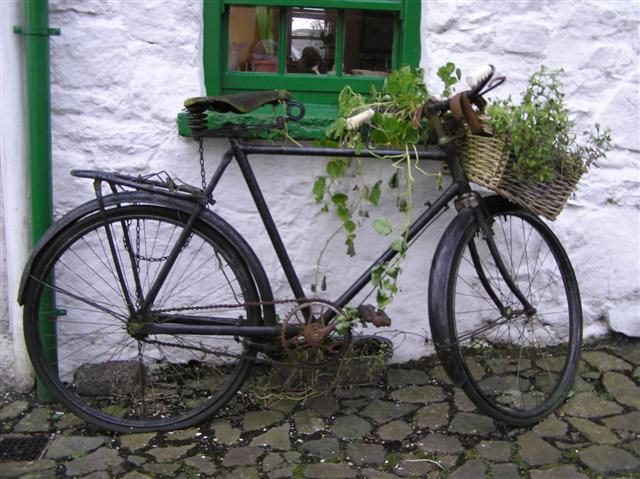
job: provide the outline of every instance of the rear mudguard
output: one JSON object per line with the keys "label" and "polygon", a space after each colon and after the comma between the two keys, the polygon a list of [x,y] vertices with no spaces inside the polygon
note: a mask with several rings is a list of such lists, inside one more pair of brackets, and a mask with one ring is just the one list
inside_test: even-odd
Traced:
{"label": "rear mudguard", "polygon": [[[238,250],[240,256],[244,258],[250,271],[254,276],[254,280],[261,301],[266,302],[273,301],[272,291],[264,269],[256,255],[248,244],[238,232],[228,223],[218,215],[208,210],[203,210],[199,219],[218,232],[221,236]],[[31,273],[46,246],[60,233],[83,218],[100,210],[98,200],[92,200],[74,209],[59,220],[46,232],[34,248],[26,264],[22,275],[18,298],[18,302],[23,306],[25,299],[25,294],[29,287]],[[105,209],[134,204],[150,204],[177,210],[183,212],[187,215],[191,215],[197,205],[193,202],[177,199],[151,193],[138,191],[121,193],[105,196],[103,200]],[[271,304],[263,305],[263,321],[265,325],[275,325],[275,307]]]}

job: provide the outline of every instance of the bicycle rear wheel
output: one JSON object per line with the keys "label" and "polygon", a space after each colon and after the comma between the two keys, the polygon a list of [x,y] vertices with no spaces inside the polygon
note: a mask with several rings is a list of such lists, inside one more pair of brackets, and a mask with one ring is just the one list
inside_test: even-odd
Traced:
{"label": "bicycle rear wheel", "polygon": [[[139,334],[143,321],[159,321],[160,315],[179,315],[191,324],[206,317],[227,318],[230,325],[260,325],[260,308],[245,304],[259,300],[252,274],[240,253],[225,239],[224,234],[198,219],[145,318],[136,314],[184,228],[188,215],[172,209],[146,205],[129,205],[106,210],[106,220],[99,211],[73,224],[51,241],[39,257],[28,280],[30,285],[25,301],[24,324],[27,347],[37,374],[54,397],[83,419],[102,427],[121,432],[168,430],[189,427],[205,419],[226,403],[244,382],[255,354],[243,339],[230,336],[197,336],[186,334]],[[113,240],[110,245],[105,222]]]}
{"label": "bicycle rear wheel", "polygon": [[565,400],[578,368],[582,329],[582,317],[578,286],[569,260],[558,239],[538,217],[494,196],[486,202],[493,239],[511,277],[536,311],[528,315],[500,273],[473,213],[459,215],[445,233],[436,253],[430,281],[430,316],[436,347],[450,376],[459,382],[471,400],[485,413],[508,424],[522,426],[533,424],[557,408]]}

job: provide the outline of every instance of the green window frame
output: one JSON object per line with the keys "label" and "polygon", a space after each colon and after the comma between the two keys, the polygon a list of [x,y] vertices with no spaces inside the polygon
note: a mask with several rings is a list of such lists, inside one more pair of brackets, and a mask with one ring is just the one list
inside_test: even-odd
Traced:
{"label": "green window frame", "polygon": [[[228,7],[232,5],[245,6],[264,6],[285,8],[292,7],[308,7],[334,9],[338,10],[338,31],[342,30],[344,10],[371,10],[395,12],[397,20],[394,30],[392,69],[407,64],[417,68],[420,60],[420,20],[421,0],[203,0],[204,14],[203,51],[205,86],[207,95],[211,96],[251,91],[273,89],[285,89],[290,91],[296,99],[308,103],[323,105],[336,105],[337,96],[344,86],[349,85],[354,91],[364,93],[369,92],[372,84],[379,88],[385,79],[379,77],[342,75],[341,67],[337,67],[336,75],[323,75],[320,82],[317,76],[285,72],[285,60],[284,47],[280,52],[278,64],[279,73],[243,72],[229,71],[227,66],[228,36]],[[286,38],[286,15],[281,14],[280,31],[280,38]],[[344,45],[344,38],[338,32],[336,48],[339,53]],[[337,57],[341,59],[341,54],[337,53]]]}
{"label": "green window frame", "polygon": [[[420,39],[421,0],[203,0],[203,62],[206,95],[213,96],[261,90],[282,89],[290,91],[295,99],[305,103],[306,115],[302,120],[290,123],[288,131],[293,138],[314,140],[323,138],[325,129],[338,116],[337,99],[342,88],[348,85],[356,92],[367,94],[373,85],[380,90],[385,78],[370,76],[343,75],[337,61],[342,57],[336,51],[336,74],[322,76],[307,74],[284,73],[286,60],[285,49],[281,47],[278,60],[278,73],[248,72],[229,71],[227,54],[228,48],[228,15],[230,5],[278,7],[284,9],[292,7],[337,9],[340,20],[344,18],[343,12],[350,10],[392,11],[396,17],[393,40],[391,69],[407,64],[418,68],[421,54]],[[273,123],[273,113],[271,107],[263,107],[251,113],[240,115],[229,113],[207,112],[208,129],[217,129],[228,123],[244,125],[268,125]],[[188,137],[191,133],[185,113],[180,112],[177,119],[179,134]],[[286,17],[281,9],[280,39],[287,30]],[[337,48],[344,42],[344,36],[335,42]]]}

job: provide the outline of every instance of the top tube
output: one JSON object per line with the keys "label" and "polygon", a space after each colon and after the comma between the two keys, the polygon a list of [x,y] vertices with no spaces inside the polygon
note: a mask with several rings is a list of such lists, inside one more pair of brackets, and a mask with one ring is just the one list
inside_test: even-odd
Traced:
{"label": "top tube", "polygon": [[[238,142],[238,146],[247,154],[263,154],[293,156],[323,156],[352,157],[368,157],[372,158],[386,156],[391,156],[404,154],[405,150],[389,149],[364,149],[357,151],[351,148],[338,148],[324,147],[302,146],[296,147],[272,145],[264,145],[242,142]],[[443,161],[447,159],[447,155],[442,148],[435,146],[429,146],[428,148],[416,148],[419,159],[426,160],[438,160]]]}

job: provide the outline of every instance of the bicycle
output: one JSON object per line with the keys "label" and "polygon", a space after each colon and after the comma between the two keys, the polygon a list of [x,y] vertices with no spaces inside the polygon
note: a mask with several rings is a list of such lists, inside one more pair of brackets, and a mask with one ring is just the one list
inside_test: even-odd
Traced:
{"label": "bicycle", "polygon": [[[190,427],[210,417],[230,400],[243,384],[256,360],[285,356],[303,366],[322,366],[340,357],[351,340],[351,330],[335,327],[344,307],[369,283],[374,266],[393,259],[398,252],[389,248],[334,302],[306,296],[249,163],[251,154],[363,157],[395,153],[301,146],[297,147],[246,143],[239,138],[243,128],[229,126],[230,146],[212,177],[199,188],[178,183],[165,173],[136,177],[99,171],[72,171],[73,175],[93,179],[96,198],[74,209],[52,226],[36,247],[24,271],[19,301],[23,304],[26,345],[38,377],[55,398],[78,416],[100,427],[122,432],[167,430]],[[582,337],[582,317],[579,292],[572,266],[559,240],[536,215],[497,196],[484,197],[473,191],[450,144],[418,150],[419,158],[447,163],[453,182],[413,221],[408,233],[408,247],[452,201],[458,213],[445,230],[433,257],[429,280],[428,311],[433,341],[444,368],[483,413],[513,426],[530,426],[557,408],[565,400],[577,371]],[[231,161],[236,160],[291,288],[292,299],[276,300],[259,259],[239,233],[212,209],[215,188]],[[202,138],[216,134],[203,125],[205,109],[240,111],[285,101],[289,120],[300,119],[305,109],[282,92],[265,92],[242,96],[192,99],[189,104],[192,127],[199,140],[202,163]],[[385,325],[387,318],[372,307],[360,306],[362,320]],[[482,97],[491,78],[489,74],[466,93],[470,100]],[[434,117],[450,109],[447,100],[427,103],[425,110]],[[91,383],[92,376],[112,374],[114,378],[106,387]],[[290,304],[294,310],[279,322],[275,305]],[[282,129],[285,119],[279,116],[275,124],[261,129]],[[104,184],[110,186],[111,194],[103,195]]]}

